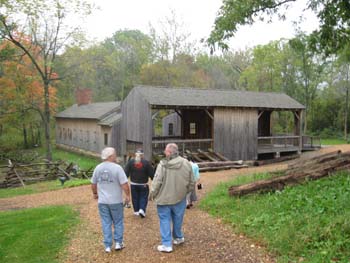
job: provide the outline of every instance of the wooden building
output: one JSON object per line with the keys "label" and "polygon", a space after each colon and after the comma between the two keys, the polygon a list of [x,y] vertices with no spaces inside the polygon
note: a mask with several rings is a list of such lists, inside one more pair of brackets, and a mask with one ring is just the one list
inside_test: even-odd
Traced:
{"label": "wooden building", "polygon": [[60,147],[67,148],[71,150],[83,151],[88,154],[95,155],[99,155],[102,149],[108,146],[115,146],[115,140],[119,135],[116,133],[119,132],[116,128],[121,120],[120,105],[121,103],[117,101],[113,102],[105,102],[91,103],[91,90],[77,90],[76,95],[77,103],[56,115],[56,145]]}
{"label": "wooden building", "polygon": [[[122,121],[115,125],[115,129],[120,131],[120,137],[116,141],[116,147],[118,152],[123,155],[133,152],[135,148],[142,147],[146,158],[150,159],[152,155],[162,153],[166,144],[171,142],[178,143],[180,151],[201,149],[206,150],[210,148],[232,160],[248,160],[257,159],[259,154],[267,153],[302,152],[302,136],[301,131],[302,113],[304,106],[285,94],[279,93],[270,93],[224,90],[185,88],[174,88],[139,86],[132,89],[121,105]],[[293,134],[272,136],[271,131],[271,115],[272,111],[287,111],[292,112],[294,119],[294,129]],[[164,109],[174,111],[163,123],[168,126],[163,128],[163,136],[154,137],[153,123],[158,111]]]}

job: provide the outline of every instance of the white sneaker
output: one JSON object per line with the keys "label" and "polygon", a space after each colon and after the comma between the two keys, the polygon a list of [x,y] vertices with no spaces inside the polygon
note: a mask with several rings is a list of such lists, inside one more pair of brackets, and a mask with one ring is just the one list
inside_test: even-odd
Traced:
{"label": "white sneaker", "polygon": [[115,250],[120,250],[124,248],[125,247],[123,241],[122,243],[118,243],[118,241],[115,246]]}
{"label": "white sneaker", "polygon": [[134,212],[135,217],[136,216],[139,216],[139,212]]}
{"label": "white sneaker", "polygon": [[140,209],[138,213],[139,213],[139,214],[143,219],[145,217],[145,213],[143,209]]}
{"label": "white sneaker", "polygon": [[179,245],[185,242],[185,241],[184,237],[180,238],[176,238],[173,240],[173,244],[178,245]]}
{"label": "white sneaker", "polygon": [[105,250],[106,253],[111,253],[111,248],[110,247],[106,247]]}
{"label": "white sneaker", "polygon": [[173,251],[172,247],[168,247],[163,245],[159,245],[157,248],[158,251],[161,252],[169,253]]}

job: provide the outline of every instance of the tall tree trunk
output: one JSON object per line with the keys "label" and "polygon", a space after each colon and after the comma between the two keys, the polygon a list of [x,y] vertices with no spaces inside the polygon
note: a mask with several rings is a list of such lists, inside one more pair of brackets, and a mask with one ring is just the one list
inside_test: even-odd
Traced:
{"label": "tall tree trunk", "polygon": [[25,124],[22,124],[23,138],[24,148],[26,149],[28,148],[28,144],[27,131]]}
{"label": "tall tree trunk", "polygon": [[32,146],[35,145],[35,137],[33,125],[31,122],[29,128],[30,128],[29,132],[30,131],[31,144]]}
{"label": "tall tree trunk", "polygon": [[348,124],[348,120],[349,102],[349,82],[348,84],[349,76],[349,65],[347,66],[346,77],[346,84],[345,82],[346,88],[346,101],[344,123],[344,138],[347,142],[348,140],[348,129],[347,131]]}
{"label": "tall tree trunk", "polygon": [[46,156],[47,160],[51,161],[52,159],[52,151],[50,137],[50,115],[49,98],[49,84],[46,80],[44,83],[45,100],[44,117],[44,130],[45,134],[46,152]]}

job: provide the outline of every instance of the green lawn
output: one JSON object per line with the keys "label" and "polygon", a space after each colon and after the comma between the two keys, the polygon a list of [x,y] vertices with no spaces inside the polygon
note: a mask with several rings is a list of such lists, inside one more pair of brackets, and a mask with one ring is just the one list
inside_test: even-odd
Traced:
{"label": "green lawn", "polygon": [[323,139],[322,137],[321,142],[321,144],[324,145],[334,145],[347,144],[347,141],[341,138],[327,138]]}
{"label": "green lawn", "polygon": [[[79,168],[83,170],[86,170],[92,167],[94,168],[96,165],[100,163],[100,159],[91,157],[76,153],[66,151],[53,147],[53,149],[52,156],[54,161],[57,160],[62,160],[67,162],[68,163],[72,162],[76,164],[78,164]],[[45,148],[41,148],[37,150],[39,151],[40,155],[45,156]]]}
{"label": "green lawn", "polygon": [[[281,192],[249,195],[239,198],[228,197],[228,189],[230,185],[243,183],[242,179],[219,185],[201,201],[200,206],[214,216],[222,218],[233,227],[236,232],[243,232],[248,236],[266,245],[269,251],[277,256],[278,262],[350,262],[350,177],[349,173],[342,172],[335,176],[311,182],[295,187],[289,187]],[[267,177],[269,175],[243,176],[245,182]]]}
{"label": "green lawn", "polygon": [[71,179],[73,180],[66,181],[64,185],[62,187],[61,184],[58,180],[42,182],[29,185],[25,187],[10,188],[4,189],[0,189],[0,198],[4,198],[16,196],[21,195],[31,194],[49,191],[56,190],[64,188],[74,187],[82,185],[90,184],[90,180],[86,179]]}
{"label": "green lawn", "polygon": [[76,225],[79,220],[79,214],[68,206],[57,206],[53,207],[47,207],[6,212],[0,212],[0,262],[19,263],[25,262],[27,263],[52,262],[57,262],[57,257],[59,253],[67,244],[70,230]]}

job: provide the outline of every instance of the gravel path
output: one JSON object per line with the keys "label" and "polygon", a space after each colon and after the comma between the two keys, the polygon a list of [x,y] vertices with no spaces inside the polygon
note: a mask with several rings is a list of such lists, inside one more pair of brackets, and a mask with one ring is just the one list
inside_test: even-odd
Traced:
{"label": "gravel path", "polygon": [[[4,199],[0,199],[0,210],[17,209],[50,205],[72,204],[80,213],[83,222],[71,233],[72,238],[69,246],[60,256],[61,261],[66,262],[242,262],[246,263],[255,262],[275,262],[273,256],[270,255],[258,244],[241,235],[234,234],[228,225],[223,224],[219,219],[212,218],[206,213],[200,210],[196,206],[186,211],[184,223],[185,243],[179,246],[174,246],[174,253],[166,254],[160,253],[155,249],[160,242],[159,229],[159,223],[154,203],[150,201],[146,218],[142,219],[133,215],[132,209],[125,209],[125,242],[126,248],[121,251],[114,251],[110,254],[103,253],[102,236],[96,201],[92,198],[90,186],[78,187],[37,194]],[[197,191],[200,199],[219,182],[227,181],[239,175],[280,170],[287,168],[287,163],[266,166],[206,173],[201,174],[201,181],[204,187],[201,191]],[[320,153],[328,152],[337,149],[344,151],[350,150],[348,145],[342,147],[322,149]]]}

